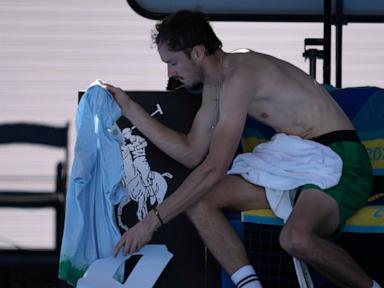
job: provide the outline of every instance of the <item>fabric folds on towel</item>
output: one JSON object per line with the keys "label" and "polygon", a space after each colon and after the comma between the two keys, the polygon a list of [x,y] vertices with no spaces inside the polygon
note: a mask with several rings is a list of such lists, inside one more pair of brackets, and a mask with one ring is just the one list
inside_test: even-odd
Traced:
{"label": "fabric folds on towel", "polygon": [[120,142],[119,135],[115,136],[110,133],[110,129],[121,115],[121,111],[117,104],[107,90],[100,86],[100,82],[94,82],[82,97],[78,107],[76,122],[77,136],[74,154],[74,158],[66,201],[66,214],[63,238],[60,258],[59,277],[74,286],[92,262],[99,258],[111,256],[114,246],[120,238],[120,233],[114,221],[113,206],[118,203],[125,193],[121,184],[123,173],[123,163],[120,148]]}
{"label": "fabric folds on towel", "polygon": [[342,161],[339,155],[328,147],[319,143],[312,141],[303,139],[297,136],[287,135],[283,133],[278,133],[272,137],[270,141],[257,145],[251,153],[244,153],[237,156],[234,160],[231,168],[227,174],[238,174],[251,183],[265,187],[267,198],[271,208],[276,216],[285,220],[287,219],[292,209],[292,199],[297,188],[305,184],[314,184],[325,190],[338,184],[342,171]]}

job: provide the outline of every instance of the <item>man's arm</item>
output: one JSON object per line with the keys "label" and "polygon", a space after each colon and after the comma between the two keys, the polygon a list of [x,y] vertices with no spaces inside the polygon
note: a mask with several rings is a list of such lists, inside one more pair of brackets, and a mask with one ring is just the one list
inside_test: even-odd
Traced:
{"label": "man's arm", "polygon": [[[189,175],[178,189],[173,194],[168,197],[157,207],[159,215],[164,223],[169,221],[195,203],[217,183],[221,179],[225,176],[238,146],[242,133],[247,113],[247,108],[249,103],[247,93],[242,92],[239,87],[244,87],[240,81],[234,80],[228,88],[224,87],[220,102],[220,118],[213,132],[208,154],[204,161]],[[124,249],[123,254],[133,252],[145,245],[151,238],[153,233],[161,224],[158,218],[152,210],[143,220],[126,232],[124,234],[116,246],[114,251],[115,256],[124,244]]]}
{"label": "man's arm", "polygon": [[213,132],[209,148],[209,153],[203,162],[193,171],[189,175],[179,188],[162,203],[158,208],[159,212],[166,222],[185,210],[196,202],[217,183],[220,179],[226,175],[235,153],[238,147],[243,131],[248,109],[249,101],[249,94],[245,92],[244,87],[248,87],[244,83],[244,78],[239,75],[236,75],[223,87],[220,99],[220,115],[219,120]]}
{"label": "man's arm", "polygon": [[[202,161],[208,150],[209,140],[206,139],[208,130],[205,126],[201,124],[206,116],[205,106],[203,105],[197,113],[193,122],[192,127],[188,135],[178,132],[167,127],[151,116],[141,106],[135,102],[121,89],[105,83],[107,89],[114,97],[120,106],[124,117],[125,117],[145,135],[155,145],[167,155],[189,168],[193,168]],[[196,139],[200,137],[200,141]]]}

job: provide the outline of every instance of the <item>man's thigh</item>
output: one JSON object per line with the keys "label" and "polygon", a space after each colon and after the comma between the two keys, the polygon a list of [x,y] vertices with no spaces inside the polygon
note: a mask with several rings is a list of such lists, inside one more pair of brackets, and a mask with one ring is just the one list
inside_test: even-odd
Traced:
{"label": "man's thigh", "polygon": [[203,200],[222,209],[229,210],[240,211],[256,209],[263,209],[270,208],[266,197],[264,188],[250,183],[244,180],[242,177],[233,175],[228,175],[216,184],[212,190],[205,196]]}
{"label": "man's thigh", "polygon": [[340,220],[338,204],[335,199],[319,189],[312,188],[301,191],[301,192],[295,204],[292,212],[285,226],[295,226],[296,228],[308,233],[313,233],[319,236],[326,237],[331,235],[338,229]]}

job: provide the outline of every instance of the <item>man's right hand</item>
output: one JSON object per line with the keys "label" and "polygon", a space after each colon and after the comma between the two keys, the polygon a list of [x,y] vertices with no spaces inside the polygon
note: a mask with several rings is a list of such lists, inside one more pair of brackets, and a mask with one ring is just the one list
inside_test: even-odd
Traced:
{"label": "man's right hand", "polygon": [[107,83],[103,83],[103,84],[107,90],[111,93],[114,98],[119,105],[123,113],[124,115],[126,110],[127,111],[132,101],[131,99],[121,88],[115,87],[112,85]]}

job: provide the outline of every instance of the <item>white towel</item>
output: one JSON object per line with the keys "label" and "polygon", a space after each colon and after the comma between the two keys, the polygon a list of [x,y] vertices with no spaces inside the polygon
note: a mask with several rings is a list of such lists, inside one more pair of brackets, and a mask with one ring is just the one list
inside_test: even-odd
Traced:
{"label": "white towel", "polygon": [[246,180],[254,184],[265,187],[267,198],[271,208],[276,216],[285,220],[287,219],[292,209],[291,200],[297,188],[305,184],[314,184],[323,189],[329,188],[338,184],[342,171],[342,161],[339,155],[328,147],[317,142],[303,139],[297,136],[287,135],[283,133],[278,133],[272,137],[270,141],[257,145],[251,153],[244,153],[239,155],[234,159],[233,164],[227,174],[239,174]]}

